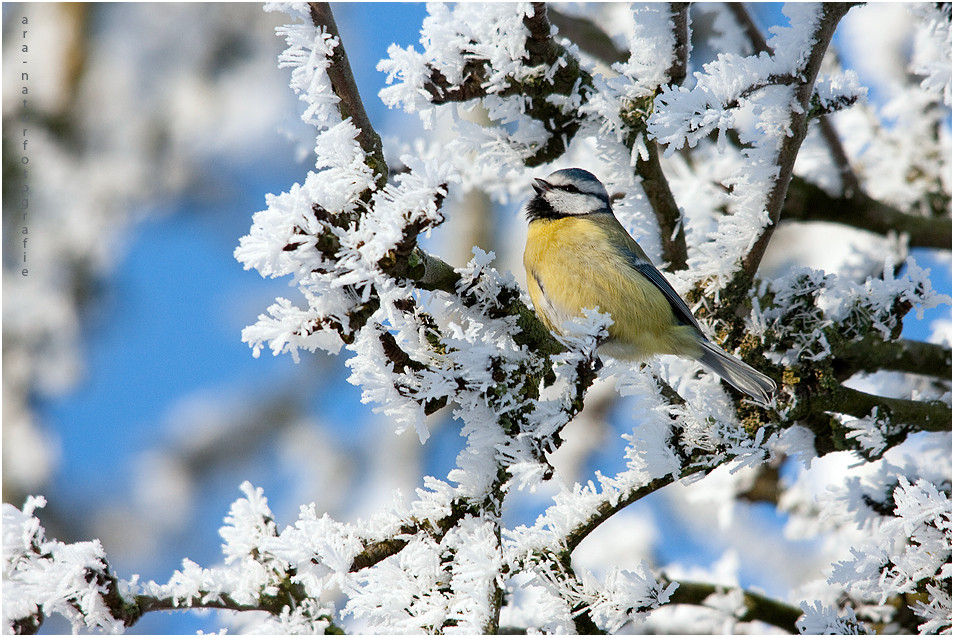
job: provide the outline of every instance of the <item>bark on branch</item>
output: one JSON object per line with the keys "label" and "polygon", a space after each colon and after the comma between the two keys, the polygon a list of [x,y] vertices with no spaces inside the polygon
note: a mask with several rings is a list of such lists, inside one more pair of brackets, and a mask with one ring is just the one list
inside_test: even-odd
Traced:
{"label": "bark on branch", "polygon": [[678,2],[671,2],[670,9],[675,43],[672,64],[667,72],[670,84],[681,85],[686,78],[687,72],[690,46],[689,15],[690,3]]}
{"label": "bark on branch", "polygon": [[590,55],[608,64],[616,62],[623,62],[628,58],[628,53],[618,48],[604,30],[588,18],[564,14],[551,6],[547,8],[550,20],[558,29],[560,34],[576,43],[581,49]]}
{"label": "bark on branch", "polygon": [[[780,628],[791,634],[798,634],[796,623],[803,613],[799,608],[783,603],[760,594],[742,589],[744,609],[741,615],[736,615],[736,619],[743,622],[760,621]],[[712,595],[728,593],[732,588],[703,583],[680,581],[676,580],[678,587],[670,597],[670,604],[678,604],[705,605],[706,600]]]}
{"label": "bark on branch", "polygon": [[826,3],[821,10],[821,15],[813,36],[814,44],[804,68],[800,69],[799,81],[795,86],[794,98],[802,112],[797,112],[793,109],[790,122],[791,134],[783,139],[777,160],[778,174],[767,199],[766,209],[771,222],[764,229],[751,250],[742,260],[742,267],[736,278],[741,279],[742,287],[747,288],[753,279],[780,219],[798,151],[807,133],[809,109],[815,81],[824,56],[838,23],[854,5],[839,3]]}
{"label": "bark on branch", "polygon": [[853,196],[840,198],[831,196],[820,187],[796,176],[789,187],[788,196],[782,209],[782,219],[796,221],[820,221],[836,223],[884,235],[893,232],[909,235],[909,246],[952,250],[952,228],[950,216],[925,217],[909,214],[881,202],[858,190]]}
{"label": "bark on branch", "polygon": [[903,339],[896,341],[885,341],[878,335],[870,335],[857,342],[852,342],[833,348],[834,359],[845,362],[848,368],[844,373],[846,378],[856,372],[865,372],[872,373],[882,370],[889,370],[930,376],[943,380],[951,379],[952,372],[952,351],[950,347],[932,343]]}
{"label": "bark on branch", "polygon": [[647,159],[638,156],[635,170],[642,178],[641,185],[653,210],[659,226],[663,261],[669,264],[665,268],[668,272],[687,269],[688,252],[682,215],[660,164],[658,145],[654,140],[646,139]]}
{"label": "bark on branch", "polygon": [[340,98],[339,107],[343,118],[350,117],[358,133],[357,139],[366,156],[366,161],[377,176],[376,181],[378,187],[383,189],[388,177],[388,168],[384,157],[381,139],[374,129],[366,112],[355,81],[346,52],[329,3],[325,2],[310,2],[309,7],[313,23],[337,39],[338,43],[333,52],[330,65],[327,71],[335,94]]}
{"label": "bark on branch", "polygon": [[886,418],[894,428],[906,436],[908,432],[920,431],[943,432],[952,430],[952,407],[941,401],[920,401],[885,397],[842,386],[838,386],[829,392],[821,393],[811,398],[813,409],[826,412],[846,414],[861,418],[869,417],[875,409],[879,417]]}

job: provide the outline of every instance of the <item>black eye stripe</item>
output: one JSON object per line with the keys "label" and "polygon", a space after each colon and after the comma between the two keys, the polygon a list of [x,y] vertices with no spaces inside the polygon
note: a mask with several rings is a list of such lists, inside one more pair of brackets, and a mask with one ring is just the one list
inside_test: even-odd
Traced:
{"label": "black eye stripe", "polygon": [[554,183],[553,188],[572,194],[585,194],[599,199],[609,205],[608,197],[596,192],[587,192],[582,190],[574,184],[567,184],[555,185]]}

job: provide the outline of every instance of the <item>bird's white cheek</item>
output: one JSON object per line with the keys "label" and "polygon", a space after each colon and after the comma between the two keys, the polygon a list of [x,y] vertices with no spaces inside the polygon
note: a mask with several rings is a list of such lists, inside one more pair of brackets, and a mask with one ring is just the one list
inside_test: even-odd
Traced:
{"label": "bird's white cheek", "polygon": [[552,191],[547,198],[552,207],[558,212],[567,213],[572,211],[572,202],[570,197],[565,192],[559,191]]}
{"label": "bird's white cheek", "polygon": [[548,197],[548,201],[555,210],[561,213],[575,215],[587,214],[601,209],[604,207],[601,201],[597,198],[586,194],[576,193],[570,193],[559,191],[553,191]]}

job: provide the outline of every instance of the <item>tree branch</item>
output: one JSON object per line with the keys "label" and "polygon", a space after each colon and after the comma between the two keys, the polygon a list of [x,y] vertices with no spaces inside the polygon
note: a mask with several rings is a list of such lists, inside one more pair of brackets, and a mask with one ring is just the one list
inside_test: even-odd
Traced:
{"label": "tree branch", "polygon": [[884,341],[879,334],[871,334],[858,341],[849,342],[842,344],[833,344],[833,356],[850,366],[845,378],[858,371],[872,373],[882,370],[889,370],[930,376],[945,380],[950,379],[952,374],[952,351],[950,347],[932,343],[903,339],[896,341]]}
{"label": "tree branch", "polygon": [[757,55],[763,52],[770,54],[774,53],[768,46],[766,41],[760,29],[755,23],[743,3],[737,2],[731,2],[724,5],[732,14],[738,25],[742,28],[753,48],[753,52]]}
{"label": "tree branch", "polygon": [[411,536],[421,533],[426,533],[439,543],[449,531],[467,515],[479,516],[481,512],[464,501],[455,501],[452,505],[450,514],[438,520],[413,521],[415,522],[402,526],[395,536],[372,542],[367,543],[364,550],[353,558],[349,571],[353,572],[373,566],[384,559],[400,552],[409,541],[397,536]]}
{"label": "tree branch", "polygon": [[[558,64],[558,69],[549,80],[537,75],[520,80],[508,76],[508,87],[492,94],[502,97],[518,95],[522,97],[526,114],[542,123],[550,135],[548,141],[523,160],[526,165],[532,167],[553,161],[563,154],[580,127],[580,119],[574,109],[567,112],[547,98],[556,94],[567,96],[578,91],[582,100],[586,100],[588,90],[592,88],[592,79],[587,71],[581,68],[577,59],[551,37],[551,27],[546,3],[536,1],[533,14],[522,19],[530,35],[526,40],[524,61],[530,67],[552,67]],[[462,84],[452,85],[438,69],[433,67],[424,88],[430,95],[432,104],[467,101],[489,95],[485,83],[489,60],[475,57],[466,61]]]}
{"label": "tree branch", "polygon": [[851,415],[860,418],[869,417],[875,409],[879,417],[886,418],[896,427],[905,434],[915,431],[943,432],[952,430],[952,407],[940,400],[926,401],[908,400],[874,395],[855,389],[839,386],[828,392],[820,393],[810,398],[813,410]]}
{"label": "tree branch", "polygon": [[[752,281],[779,221],[798,151],[807,133],[807,116],[816,78],[823,58],[839,21],[855,5],[838,3],[826,3],[821,10],[822,14],[813,36],[814,43],[807,61],[800,71],[800,80],[795,86],[795,99],[801,112],[793,108],[790,123],[791,134],[782,140],[777,162],[778,174],[767,199],[766,209],[771,221],[764,229],[751,250],[742,260],[742,266],[736,278],[748,284]],[[750,285],[741,285],[746,289]]]}
{"label": "tree branch", "polygon": [[[631,150],[637,142],[639,135],[643,134],[648,157],[637,156],[636,173],[642,178],[640,182],[659,224],[662,249],[662,259],[669,264],[665,269],[669,271],[685,270],[687,266],[687,250],[682,215],[661,166],[657,143],[644,135],[645,119],[651,107],[651,101],[644,111],[641,106],[634,106],[621,114],[629,129],[626,143]],[[569,31],[582,34],[577,40],[584,50],[608,63],[627,60],[628,54],[616,47],[605,33],[590,21],[582,18],[570,18],[550,9],[556,23],[564,25]],[[689,48],[689,3],[670,3],[675,43],[672,64],[667,74],[672,84],[680,84],[685,80]],[[594,35],[597,31],[603,36]]]}
{"label": "tree branch", "polygon": [[[622,497],[607,499],[597,506],[596,511],[567,534],[564,541],[567,556],[592,532],[608,519],[623,509],[641,499],[679,480],[701,472],[707,474],[722,464],[731,460],[727,455],[712,465],[693,462],[692,456],[682,458],[682,468],[677,476],[674,472],[632,489]],[[676,404],[680,401],[685,402],[670,386],[664,384],[662,393],[672,404]],[[670,397],[669,392],[673,393],[676,398]]]}
{"label": "tree branch", "polygon": [[[842,182],[842,191],[846,197],[851,197],[860,192],[857,177],[851,167],[847,155],[834,127],[827,115],[821,114],[818,119],[822,135],[828,147],[832,158],[839,170]],[[771,55],[775,53],[768,45],[761,31],[752,19],[743,3],[732,2],[725,5],[733,15],[737,23],[742,27],[754,49],[755,55],[764,52]]]}
{"label": "tree branch", "polygon": [[[774,600],[763,595],[742,589],[743,599],[745,610],[741,615],[735,615],[736,619],[743,622],[760,621],[780,628],[791,634],[799,634],[796,623],[803,613],[799,608]],[[670,597],[670,604],[688,604],[700,606],[706,606],[705,602],[710,596],[718,594],[725,594],[731,591],[734,587],[726,587],[703,583],[674,580],[679,586]]]}
{"label": "tree branch", "polygon": [[424,267],[424,271],[416,280],[421,289],[432,291],[440,290],[450,294],[456,294],[456,286],[462,276],[451,266],[439,258],[428,253],[418,247],[412,257],[418,260]]}
{"label": "tree branch", "polygon": [[891,232],[908,234],[910,246],[951,250],[952,240],[952,229],[950,216],[925,217],[908,214],[872,198],[859,190],[850,198],[834,198],[818,186],[798,177],[794,177],[782,210],[782,219],[796,221],[822,221],[836,223],[885,235]]}
{"label": "tree branch", "polygon": [[[507,314],[517,317],[517,322],[520,330],[513,338],[518,345],[526,345],[532,349],[545,355],[557,354],[565,350],[543,324],[532,310],[517,298],[503,304]],[[411,258],[422,264],[423,268],[414,270],[418,275],[412,278],[420,289],[431,291],[441,291],[454,295],[458,294],[456,287],[461,277],[451,266],[439,258],[417,247]],[[466,303],[467,299],[461,299]]]}
{"label": "tree branch", "polygon": [[[142,594],[128,598],[121,595],[119,579],[111,572],[110,566],[106,562],[101,569],[87,568],[85,575],[88,581],[97,583],[102,601],[112,618],[122,623],[127,629],[135,624],[148,612],[165,610],[204,609],[219,609],[241,611],[264,611],[278,617],[286,608],[295,608],[307,596],[303,584],[292,582],[292,574],[285,572],[281,581],[270,589],[275,592],[260,595],[258,603],[248,604],[240,603],[227,593],[219,591],[199,591],[192,597],[160,597]],[[43,614],[32,616],[36,623],[26,624],[22,619],[20,625],[28,632],[37,630],[43,622]],[[325,634],[340,634],[340,629],[334,625],[333,618],[327,615],[314,618],[329,622]],[[82,611],[77,605],[77,610]]]}
{"label": "tree branch", "polygon": [[[708,473],[731,459],[726,455],[711,465],[695,462],[691,450],[681,448],[677,450],[681,458],[681,470],[676,476],[676,472],[652,480],[646,484],[632,489],[623,496],[610,498],[598,505],[595,512],[569,532],[564,539],[566,559],[586,537],[608,519],[631,504],[681,479],[700,472]],[[660,394],[669,404],[675,406],[683,405],[687,402],[668,383],[657,377]],[[676,447],[680,446],[679,440],[681,428],[677,419],[671,416],[675,426],[672,437]]]}
{"label": "tree branch", "polygon": [[552,62],[559,55],[564,51],[563,47],[554,41],[551,36],[551,27],[545,2],[532,2],[532,6],[534,10],[533,15],[523,17],[523,23],[527,28],[529,32],[525,47],[528,55],[526,61],[529,66],[535,66]]}
{"label": "tree branch", "polygon": [[[577,604],[571,610],[573,617],[574,626],[578,634],[583,635],[600,635],[606,633],[597,626],[593,619],[589,608],[581,604]],[[568,553],[565,553],[558,557],[560,567],[562,571],[559,575],[578,582],[578,578],[573,567]]]}
{"label": "tree branch", "polygon": [[[574,528],[565,538],[566,551],[570,553],[592,532],[597,529],[600,525],[618,512],[642,498],[675,482],[677,478],[671,474],[661,478],[657,478],[642,486],[633,489],[622,498],[603,501],[586,521]],[[699,469],[679,475],[680,478],[696,473]]]}
{"label": "tree branch", "polygon": [[670,9],[675,43],[672,64],[667,72],[670,84],[675,85],[681,85],[686,79],[690,46],[689,19],[689,13],[690,3],[680,2],[670,2]]}
{"label": "tree branch", "polygon": [[351,117],[353,123],[358,132],[357,139],[366,156],[366,162],[376,175],[376,185],[382,189],[387,182],[388,168],[384,157],[382,143],[380,137],[376,132],[366,112],[353,75],[343,42],[340,35],[329,2],[310,2],[309,6],[313,24],[323,29],[338,40],[338,44],[334,49],[331,60],[331,64],[327,70],[334,92],[340,98],[339,107],[343,118]]}
{"label": "tree branch", "polygon": [[[659,223],[663,260],[669,264],[666,270],[675,271],[687,269],[687,249],[681,213],[661,166],[657,143],[645,138],[648,159],[637,157],[636,172],[642,179],[641,184]],[[588,19],[568,16],[548,6],[547,13],[562,35],[572,38],[584,51],[608,64],[625,61],[628,57],[628,53],[616,47],[604,31]],[[689,3],[671,3],[673,30],[676,43],[672,65],[667,72],[672,84],[680,84],[685,80],[689,45],[688,15]],[[629,117],[633,131],[628,142],[630,149],[636,143],[639,132],[644,125],[644,117]]]}
{"label": "tree branch", "polygon": [[851,166],[850,161],[836,130],[828,114],[822,114],[817,118],[822,136],[825,141],[832,159],[837,167],[842,184],[842,192],[844,197],[850,199],[862,194],[857,175]]}
{"label": "tree branch", "polygon": [[582,51],[609,65],[618,62],[625,62],[629,53],[616,47],[612,40],[601,27],[588,18],[576,16],[569,16],[556,9],[551,5],[547,9],[550,20],[558,29],[560,35],[569,39],[579,46]]}
{"label": "tree branch", "polygon": [[683,270],[687,268],[688,254],[682,215],[660,164],[658,145],[654,140],[646,139],[647,159],[637,157],[636,172],[642,177],[641,185],[654,212],[659,226],[663,260],[670,264],[665,269],[669,271]]}

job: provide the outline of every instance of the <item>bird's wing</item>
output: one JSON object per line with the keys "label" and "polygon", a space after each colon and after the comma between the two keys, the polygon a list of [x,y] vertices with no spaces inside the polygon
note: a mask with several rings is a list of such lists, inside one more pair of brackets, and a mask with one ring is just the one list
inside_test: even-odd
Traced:
{"label": "bird's wing", "polygon": [[655,285],[664,295],[669,302],[678,322],[695,327],[704,337],[704,333],[686,303],[673,288],[663,275],[652,263],[648,257],[635,240],[625,230],[613,215],[612,222],[618,225],[620,232],[612,234],[616,237],[623,237],[623,245],[618,246],[624,253],[630,265]]}
{"label": "bird's wing", "polygon": [[634,254],[630,264],[657,287],[664,295],[669,302],[677,319],[684,324],[693,326],[702,333],[701,328],[687,305],[662,274],[651,262]]}

